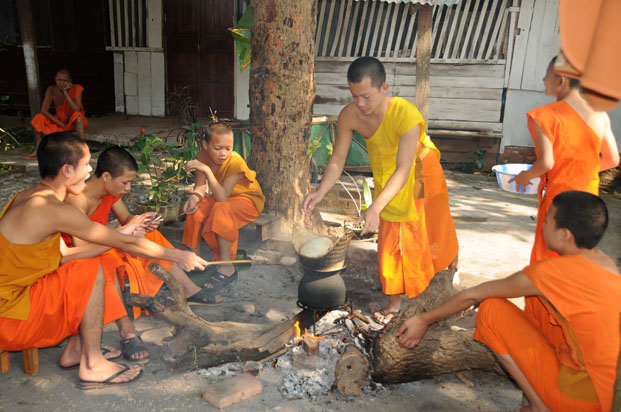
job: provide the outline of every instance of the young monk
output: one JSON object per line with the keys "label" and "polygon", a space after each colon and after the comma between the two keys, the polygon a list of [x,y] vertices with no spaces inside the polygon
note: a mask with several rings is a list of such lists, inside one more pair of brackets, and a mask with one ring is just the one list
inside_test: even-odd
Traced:
{"label": "young monk", "polygon": [[91,246],[67,248],[59,235],[64,232],[91,242],[117,248],[140,256],[173,261],[186,270],[204,267],[208,263],[191,252],[165,248],[143,238],[124,234],[91,221],[77,208],[62,201],[68,193],[77,194],[84,189],[86,179],[91,171],[89,149],[85,142],[75,134],[63,132],[45,136],[37,149],[41,181],[33,187],[20,192],[11,199],[0,215],[0,349],[13,351],[56,345],[66,337],[70,337],[60,359],[61,366],[79,365],[80,388],[88,389],[128,383],[141,376],[141,368],[131,368],[108,361],[102,354],[100,344],[103,324],[126,316],[125,308],[115,289],[113,280],[105,278],[99,258],[82,259],[91,253]]}
{"label": "young monk", "polygon": [[[539,204],[534,244],[531,254],[531,263],[544,259],[559,256],[547,247],[543,238],[543,224],[548,209],[552,201],[557,194],[567,190],[580,190],[598,195],[600,171],[615,167],[619,164],[619,152],[610,124],[610,120],[606,112],[595,112],[580,94],[577,80],[557,75],[554,70],[555,56],[550,63],[543,79],[546,95],[556,97],[558,101],[535,109],[527,113],[529,129],[535,143],[537,158],[530,170],[521,173],[513,179],[520,186],[527,186],[534,177],[542,177],[538,190]],[[545,309],[537,299],[525,298],[525,310],[532,313],[536,312],[543,313]]]}
{"label": "young monk", "polygon": [[[339,113],[337,137],[332,155],[326,167],[319,189],[305,198],[303,205],[305,212],[311,212],[336,182],[341,174],[352,139],[354,130],[360,133],[366,140],[374,181],[374,200],[371,206],[364,211],[358,221],[365,221],[362,234],[379,230],[378,243],[378,257],[383,294],[389,295],[388,304],[382,309],[372,309],[377,322],[387,324],[400,310],[402,292],[412,298],[425,290],[435,273],[444,269],[456,259],[458,251],[457,237],[450,213],[446,185],[439,161],[439,151],[426,134],[424,120],[414,105],[402,98],[387,96],[388,87],[384,67],[379,60],[369,57],[361,57],[353,62],[348,69],[347,77],[353,101]],[[428,228],[427,221],[436,226],[437,230]],[[428,211],[434,222],[425,219]],[[420,173],[421,163],[424,170],[424,178]]]}
{"label": "young monk", "polygon": [[[131,214],[121,198],[131,190],[131,182],[136,178],[138,166],[131,154],[121,147],[112,147],[103,151],[99,157],[94,175],[87,180],[84,190],[78,194],[69,194],[64,201],[75,206],[87,215],[91,220],[107,226],[111,210],[121,225],[121,231],[124,227],[137,225],[146,227],[145,238],[161,246],[169,248],[174,248],[157,229],[159,221],[152,223],[158,213],[150,212],[137,216]],[[114,279],[118,273],[120,289],[124,289],[126,277],[129,279],[130,293],[155,296],[163,284],[162,280],[151,272],[148,265],[156,261],[169,271],[184,287],[187,301],[191,304],[202,304],[207,305],[219,303],[223,300],[214,296],[210,290],[198,288],[177,264],[161,260],[156,260],[133,256],[122,251],[104,246],[100,246],[96,254],[103,254],[101,260],[104,273]],[[121,352],[128,361],[143,362],[150,358],[146,347],[130,319],[126,316],[116,321],[121,337]],[[69,246],[79,246],[88,243],[78,238],[66,236],[62,236]],[[134,318],[138,318],[142,310],[138,307],[133,307]]]}
{"label": "young monk", "polygon": [[[84,109],[82,103],[82,94],[84,89],[81,85],[72,83],[71,77],[69,71],[65,69],[60,69],[55,76],[55,85],[51,85],[47,88],[41,109],[41,113],[37,114],[33,119],[31,123],[35,130],[35,148],[33,152],[23,158],[27,159],[36,158],[37,148],[43,135],[63,131],[76,131],[80,137],[84,138],[84,130],[88,125],[88,121],[84,114]],[[53,103],[55,110],[55,115],[50,112]]]}
{"label": "young monk", "polygon": [[[397,342],[405,347],[412,348],[421,340],[429,324],[480,303],[476,320],[475,338],[488,346],[521,388],[530,405],[520,410],[549,411],[611,411],[617,360],[620,346],[619,327],[619,314],[621,310],[621,278],[614,261],[595,247],[605,232],[608,222],[606,206],[600,198],[587,192],[567,191],[556,196],[548,210],[543,226],[544,238],[548,248],[558,253],[560,257],[539,261],[504,279],[491,281],[460,292],[431,311],[409,318],[396,330]],[[520,309],[506,299],[527,296],[542,302],[546,311],[538,319]],[[546,329],[536,326],[542,322],[547,323]]]}
{"label": "young monk", "polygon": [[[230,260],[236,256],[237,252],[239,229],[257,218],[263,210],[265,199],[256,178],[256,172],[250,170],[241,156],[233,151],[234,138],[232,129],[228,125],[221,123],[214,123],[208,128],[205,139],[202,143],[203,150],[199,151],[197,159],[187,162],[186,171],[196,171],[195,186],[183,208],[187,214],[182,243],[200,256],[200,234],[213,251],[215,260]],[[236,268],[231,264],[218,265],[217,271],[204,286],[216,292],[234,282],[238,277]],[[205,196],[206,187],[210,189],[211,195]]]}

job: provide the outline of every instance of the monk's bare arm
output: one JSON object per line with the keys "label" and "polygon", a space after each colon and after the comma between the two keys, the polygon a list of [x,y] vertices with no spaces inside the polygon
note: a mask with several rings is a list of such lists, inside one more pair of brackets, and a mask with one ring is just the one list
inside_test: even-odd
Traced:
{"label": "monk's bare arm", "polygon": [[53,86],[49,86],[46,91],[43,102],[41,108],[41,113],[50,120],[56,124],[60,127],[64,128],[66,125],[64,124],[49,111],[51,104],[53,100]]}
{"label": "monk's bare arm", "polygon": [[120,199],[112,205],[111,208],[112,211],[115,216],[120,224],[121,225],[127,225],[134,216],[128,209],[122,199]]}
{"label": "monk's bare arm", "polygon": [[303,203],[303,207],[306,212],[311,212],[314,208],[323,198],[339,179],[345,166],[346,159],[353,137],[355,121],[355,116],[352,103],[343,109],[339,115],[337,134],[332,154],[325,168],[320,185],[316,192],[309,194],[305,199]]}
{"label": "monk's bare arm", "polygon": [[608,121],[606,132],[603,137],[602,141],[601,150],[601,158],[600,171],[606,170],[611,168],[615,168],[619,165],[620,159],[619,154],[619,150],[617,146],[616,139],[611,128],[610,124],[610,120],[608,116],[606,116]]}
{"label": "monk's bare arm", "polygon": [[509,183],[515,181],[518,186],[524,187],[530,184],[531,180],[541,176],[553,168],[555,163],[552,143],[538,124],[534,122],[537,146],[537,158],[530,169],[520,173],[520,174],[510,180]]}
{"label": "monk's bare arm", "polygon": [[67,102],[71,108],[74,112],[82,112],[82,92],[80,92],[76,97],[74,101],[69,94],[69,90],[70,90],[72,86],[71,82],[70,84],[68,84],[66,89],[62,91],[65,99],[67,100]]}
{"label": "monk's bare arm", "polygon": [[537,287],[532,283],[528,277],[521,272],[518,272],[508,277],[503,279],[486,282],[458,293],[433,310],[411,317],[402,324],[396,332],[398,343],[403,346],[411,348],[420,342],[427,328],[430,324],[466,309],[472,306],[477,305],[487,298],[495,297],[504,298],[512,298],[526,296],[543,296]]}

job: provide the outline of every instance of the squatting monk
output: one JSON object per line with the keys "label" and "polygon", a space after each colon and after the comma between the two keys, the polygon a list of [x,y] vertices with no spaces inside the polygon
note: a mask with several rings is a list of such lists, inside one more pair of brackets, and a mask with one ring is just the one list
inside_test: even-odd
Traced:
{"label": "squatting monk", "polygon": [[303,205],[305,212],[311,212],[340,177],[355,130],[365,138],[374,180],[374,200],[358,220],[365,222],[362,234],[378,231],[378,259],[383,293],[389,296],[388,304],[383,308],[371,308],[377,321],[386,325],[399,312],[401,303],[400,295],[404,293],[411,298],[424,291],[435,274],[456,262],[458,251],[457,237],[449,208],[447,187],[439,161],[440,153],[425,132],[425,122],[417,108],[407,100],[387,95],[388,87],[384,66],[379,60],[371,57],[361,57],[354,61],[348,69],[347,78],[353,101],[339,113],[337,138],[318,190],[306,196]]}
{"label": "squatting monk", "polygon": [[[67,69],[60,69],[55,76],[55,84],[49,86],[46,90],[40,113],[33,118],[31,123],[35,130],[35,150],[24,158],[36,158],[37,148],[43,135],[63,131],[76,131],[80,137],[84,138],[84,130],[88,125],[88,121],[84,114],[84,109],[82,103],[82,98],[84,89],[81,85],[72,83],[71,75]],[[51,112],[53,107],[54,113]]]}
{"label": "squatting monk", "polygon": [[[543,237],[543,225],[548,208],[556,195],[567,190],[578,190],[598,194],[600,171],[616,167],[619,163],[619,151],[611,128],[609,116],[604,112],[595,112],[580,93],[578,80],[558,75],[554,70],[555,56],[550,63],[543,79],[546,95],[556,97],[557,101],[529,111],[527,115],[529,129],[535,144],[537,158],[531,169],[523,172],[511,180],[522,186],[527,186],[534,177],[542,177],[538,188],[539,204],[534,244],[531,254],[531,264],[543,259],[559,256],[547,247]],[[526,298],[526,311],[543,311],[543,307],[534,299]]]}
{"label": "squatting monk", "polygon": [[[233,150],[234,138],[232,129],[224,123],[214,123],[207,128],[205,140],[201,142],[203,150],[198,153],[197,158],[188,162],[186,166],[186,171],[195,171],[195,186],[183,208],[187,214],[182,243],[200,256],[201,250],[200,235],[213,251],[215,260],[230,260],[236,258],[238,243],[239,229],[256,219],[263,210],[265,199],[256,177],[256,172],[250,169],[242,157]],[[223,264],[218,266],[217,270],[204,286],[216,293],[238,279],[237,269],[231,264]],[[208,187],[210,194],[205,195]]]}
{"label": "squatting monk", "polygon": [[[157,229],[159,221],[152,222],[159,215],[153,211],[136,216],[130,212],[121,198],[131,190],[131,183],[137,176],[138,165],[130,153],[120,147],[110,147],[100,154],[94,174],[86,182],[84,190],[77,194],[69,194],[64,201],[75,206],[88,216],[93,221],[108,226],[111,210],[121,226],[119,231],[129,226],[145,227],[145,233],[141,234],[147,239],[166,248],[174,247]],[[150,259],[134,256],[117,249],[111,249],[106,246],[100,246],[94,254],[102,254],[101,263],[105,274],[118,279],[119,288],[124,291],[125,279],[129,280],[129,293],[155,296],[164,282],[147,267],[153,262],[159,263],[166,269],[183,285],[188,303],[208,305],[219,303],[223,300],[212,294],[211,290],[196,286],[181,268],[174,262]],[[149,359],[149,352],[130,319],[126,316],[116,321],[121,337],[121,351],[125,359],[136,362],[143,362]],[[83,240],[65,235],[63,237],[68,246],[79,246],[87,243]],[[133,311],[134,320],[140,316],[142,309],[134,306]]]}
{"label": "squatting monk", "polygon": [[[597,196],[583,191],[567,191],[555,196],[548,210],[543,226],[544,239],[548,248],[558,253],[559,257],[541,260],[504,279],[486,282],[458,293],[433,310],[409,318],[396,331],[397,343],[412,349],[423,337],[426,329],[430,324],[474,305],[479,305],[474,338],[487,345],[521,388],[529,404],[519,410],[552,411],[611,411],[618,353],[620,348],[619,317],[621,310],[621,278],[617,267],[611,258],[596,248],[606,229],[608,222],[607,205]],[[507,299],[524,296],[538,300],[546,310],[542,313],[532,314],[521,310]]]}
{"label": "squatting monk", "polygon": [[[86,180],[92,170],[90,166],[90,153],[85,141],[73,133],[61,132],[44,136],[37,150],[41,180],[36,185],[15,195],[4,208],[0,216],[0,349],[12,351],[56,345],[65,338],[70,337],[60,359],[61,366],[79,365],[79,388],[89,389],[129,383],[142,374],[140,367],[129,367],[108,361],[102,353],[100,345],[103,324],[120,319],[128,314],[114,286],[114,280],[104,275],[99,257],[82,259],[91,254],[92,245],[67,248],[61,238],[63,232],[95,244],[117,248],[136,255],[175,262],[184,270],[203,269],[207,262],[191,252],[165,248],[141,237],[125,234],[91,221],[82,211],[62,201],[67,194],[78,194],[84,189]],[[115,352],[109,357],[118,357],[121,353]]]}

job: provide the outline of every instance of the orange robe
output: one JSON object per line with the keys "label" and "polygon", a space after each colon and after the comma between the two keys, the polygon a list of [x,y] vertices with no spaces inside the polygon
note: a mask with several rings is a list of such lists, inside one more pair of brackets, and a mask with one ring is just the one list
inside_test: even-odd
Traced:
{"label": "orange robe", "polygon": [[[60,233],[37,244],[13,244],[0,233],[0,350],[16,351],[34,347],[44,347],[56,345],[66,337],[78,334],[80,324],[91,295],[100,264],[100,258],[77,260],[60,265]],[[116,290],[112,279],[106,278],[104,324],[126,316],[126,311]],[[12,203],[13,198],[0,214],[0,220]]]}
{"label": "orange robe", "polygon": [[[415,160],[405,185],[380,213],[380,222],[378,238],[378,259],[383,293],[389,295],[405,293],[410,298],[419,294],[426,288],[436,272],[436,267],[443,269],[456,257],[456,237],[450,216],[446,186],[439,162],[439,152],[426,134],[424,120],[414,105],[403,98],[393,97],[379,127],[373,135],[366,140],[374,181],[374,199],[378,196],[396,169],[396,160],[400,137],[418,124],[422,128],[417,140],[423,149],[434,153],[427,153],[427,175],[425,176],[425,161],[422,162],[422,173]],[[430,219],[425,218],[427,207],[435,208]],[[438,251],[438,245],[447,246],[446,251]],[[424,194],[416,189],[424,185]],[[432,245],[436,251],[435,256],[432,250]],[[427,228],[427,223],[435,227]],[[436,158],[435,165],[432,157]],[[427,188],[427,184],[434,187]]]}
{"label": "orange robe", "polygon": [[[37,114],[31,121],[32,126],[38,131],[45,135],[48,134],[58,132],[75,130],[75,121],[79,118],[81,118],[85,129],[88,125],[88,121],[84,115],[84,109],[81,105],[81,111],[77,112],[74,112],[68,103],[66,99],[56,108],[55,116],[58,120],[67,125],[64,129],[59,126],[41,113]],[[74,101],[80,93],[85,89],[79,84],[73,84],[68,93]]]}
{"label": "orange robe", "polygon": [[[256,179],[256,172],[249,169],[246,163],[238,153],[232,152],[230,157],[226,160],[214,174],[220,184],[228,177],[242,172],[245,176],[237,182],[228,200],[224,202],[218,202],[211,196],[207,196],[197,204],[198,209],[195,213],[187,214],[182,243],[193,250],[198,246],[200,234],[213,251],[215,260],[221,260],[216,235],[221,237],[231,243],[231,258],[235,258],[237,252],[239,229],[256,219],[263,210],[265,200],[259,184]],[[197,160],[204,162],[205,151],[201,151],[197,157]]]}
{"label": "orange robe", "polygon": [[480,306],[476,321],[477,327],[474,337],[490,347],[497,354],[510,354],[542,400],[553,411],[610,411],[612,402],[618,352],[620,347],[619,326],[619,314],[621,310],[621,277],[609,272],[582,255],[567,255],[558,258],[541,261],[526,267],[523,272],[543,294],[546,298],[533,298],[541,301],[546,311],[533,315],[522,311],[505,299],[494,298],[485,300]]}
{"label": "orange robe", "polygon": [[[539,203],[534,243],[531,255],[531,263],[544,259],[558,257],[558,254],[550,250],[546,247],[543,235],[543,224],[547,212],[555,196],[567,190],[579,190],[598,195],[601,144],[601,140],[572,107],[564,101],[558,101],[532,110],[527,113],[529,129],[536,145],[537,141],[534,126],[535,122],[550,140],[553,147],[554,165],[552,169],[542,176],[538,189]],[[527,297],[525,301],[525,310],[530,313],[541,312],[545,309],[538,300]],[[536,152],[540,149],[536,146]]]}
{"label": "orange robe", "polygon": [[[134,256],[117,249],[112,249],[101,255],[101,264],[105,274],[117,277],[122,290],[125,290],[125,279],[129,279],[130,293],[154,296],[158,292],[164,282],[149,270],[148,265],[153,262],[158,263],[170,272],[173,263],[169,261],[151,259]],[[117,202],[120,198],[116,198],[110,195],[105,195],[100,204],[90,217],[91,220],[101,224],[107,226],[112,205]],[[173,245],[157,230],[145,234],[145,238],[154,242],[164,247],[173,248]],[[143,310],[135,305],[133,308],[134,319],[138,318]],[[72,245],[70,237],[68,239],[62,234],[68,246]]]}
{"label": "orange robe", "polygon": [[459,249],[458,240],[453,220],[450,211],[449,205],[448,190],[442,167],[439,161],[439,153],[430,152],[422,158],[422,163],[424,179],[424,187],[425,197],[424,206],[426,227],[434,269],[436,273],[446,269],[454,260],[457,256]]}

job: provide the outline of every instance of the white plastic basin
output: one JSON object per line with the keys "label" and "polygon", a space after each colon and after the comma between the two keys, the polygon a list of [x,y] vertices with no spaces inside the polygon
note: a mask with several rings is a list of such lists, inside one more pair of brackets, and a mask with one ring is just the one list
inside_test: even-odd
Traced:
{"label": "white plastic basin", "polygon": [[537,191],[540,181],[539,177],[531,179],[531,184],[527,185],[525,189],[520,187],[519,191],[515,182],[509,183],[509,181],[523,171],[530,169],[533,166],[530,164],[526,164],[513,163],[509,164],[494,165],[492,169],[496,174],[497,180],[499,185],[503,190],[514,193],[527,194],[537,194]]}

